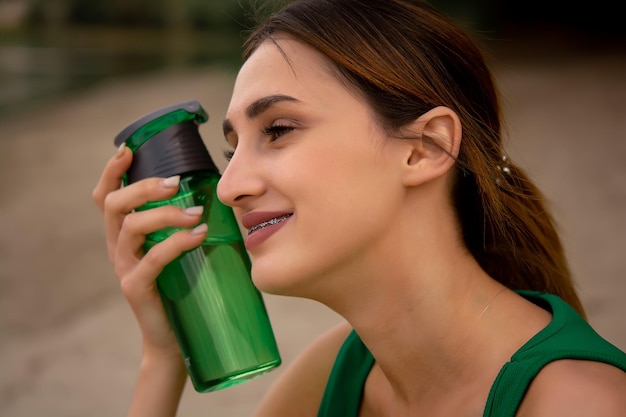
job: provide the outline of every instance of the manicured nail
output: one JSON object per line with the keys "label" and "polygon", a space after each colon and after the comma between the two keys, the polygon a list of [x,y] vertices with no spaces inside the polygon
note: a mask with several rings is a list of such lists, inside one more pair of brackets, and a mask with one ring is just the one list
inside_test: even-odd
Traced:
{"label": "manicured nail", "polygon": [[198,235],[206,233],[208,230],[208,225],[205,223],[203,223],[193,228],[190,233],[193,235]]}
{"label": "manicured nail", "polygon": [[198,216],[202,214],[204,210],[204,206],[193,206],[195,207],[190,207],[183,210],[183,213],[190,216]]}
{"label": "manicured nail", "polygon": [[126,149],[126,145],[124,141],[118,148],[116,153],[115,158],[118,159],[122,157]]}
{"label": "manicured nail", "polygon": [[178,187],[178,186],[180,182],[180,176],[172,176],[161,181],[161,185],[166,188],[173,188]]}

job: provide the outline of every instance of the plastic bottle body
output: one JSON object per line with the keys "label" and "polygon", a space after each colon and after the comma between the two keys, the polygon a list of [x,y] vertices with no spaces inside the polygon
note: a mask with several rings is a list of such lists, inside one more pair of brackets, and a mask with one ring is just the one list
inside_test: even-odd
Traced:
{"label": "plastic bottle body", "polygon": [[[254,286],[249,276],[250,264],[239,229],[231,209],[221,203],[216,197],[216,186],[220,175],[211,173],[198,172],[182,176],[178,194],[171,199],[148,203],[139,209],[143,210],[165,205],[173,205],[185,208],[200,205],[204,206],[203,221],[209,225],[208,235],[200,247],[184,253],[165,267],[157,279],[157,286],[167,314],[178,341],[188,372],[196,390],[200,392],[213,391],[231,386],[267,372],[280,364],[281,360],[261,294]],[[148,235],[145,244],[146,251],[178,229],[169,228]]]}

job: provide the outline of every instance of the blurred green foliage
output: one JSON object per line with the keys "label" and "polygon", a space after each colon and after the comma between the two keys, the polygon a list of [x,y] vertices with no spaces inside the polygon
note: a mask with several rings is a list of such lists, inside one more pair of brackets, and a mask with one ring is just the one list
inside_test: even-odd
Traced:
{"label": "blurred green foliage", "polygon": [[233,32],[248,29],[257,14],[273,10],[285,1],[234,0],[72,0],[32,0],[28,20],[29,25],[37,25],[55,23],[61,25],[114,26],[152,28],[174,28],[186,30],[208,30],[218,32]]}
{"label": "blurred green foliage", "polygon": [[284,4],[286,0],[22,0],[28,3],[27,19],[16,29],[0,30],[0,42],[7,44],[68,48],[86,48],[113,51],[117,59],[127,61],[129,57],[150,67],[168,65],[192,65],[210,62],[220,62],[235,69],[239,66],[241,57],[241,46],[245,33],[254,26],[255,21]]}
{"label": "blurred green foliage", "polygon": [[[236,32],[250,28],[256,14],[270,12],[289,0],[29,0],[30,6],[29,22],[33,24],[82,25],[130,26],[156,28],[175,28],[187,30],[208,30],[218,32]],[[554,27],[587,34],[608,35],[624,34],[626,30],[617,9],[619,3],[612,0],[596,0],[593,7],[588,7],[583,3],[576,4],[565,0],[427,0],[449,15],[466,28],[499,32],[513,29],[532,30],[538,27]]]}

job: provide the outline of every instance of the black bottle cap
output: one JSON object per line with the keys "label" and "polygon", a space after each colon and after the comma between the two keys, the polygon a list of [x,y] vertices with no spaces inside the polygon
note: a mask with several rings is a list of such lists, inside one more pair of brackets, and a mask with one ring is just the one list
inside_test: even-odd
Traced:
{"label": "black bottle cap", "polygon": [[127,141],[143,127],[159,118],[168,116],[173,113],[182,115],[182,117],[173,119],[171,124],[153,135],[143,139],[143,143],[128,145],[134,152],[132,164],[126,174],[126,182],[129,184],[148,177],[167,177],[175,175],[181,175],[195,171],[207,171],[220,173],[212,159],[199,133],[198,124],[206,121],[208,117],[197,101],[189,101],[164,108],[142,117],[125,128],[116,136],[114,143],[118,146]]}

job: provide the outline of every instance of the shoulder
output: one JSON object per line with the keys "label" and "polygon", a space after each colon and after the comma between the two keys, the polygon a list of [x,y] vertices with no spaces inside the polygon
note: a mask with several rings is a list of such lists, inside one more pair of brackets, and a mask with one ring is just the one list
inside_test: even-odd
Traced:
{"label": "shoulder", "polygon": [[539,373],[531,385],[518,412],[517,417],[531,416],[536,417],[566,415],[570,417],[585,416],[626,417],[626,373],[618,368],[604,363],[581,360],[560,360],[549,364]]}
{"label": "shoulder", "polygon": [[352,329],[348,322],[342,322],[321,335],[299,355],[272,386],[258,408],[255,417],[272,417],[285,415],[294,416],[317,416],[318,411],[329,376],[339,350]]}

